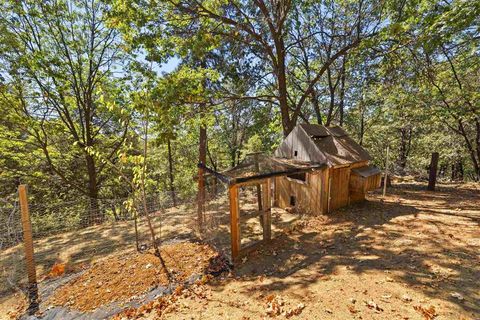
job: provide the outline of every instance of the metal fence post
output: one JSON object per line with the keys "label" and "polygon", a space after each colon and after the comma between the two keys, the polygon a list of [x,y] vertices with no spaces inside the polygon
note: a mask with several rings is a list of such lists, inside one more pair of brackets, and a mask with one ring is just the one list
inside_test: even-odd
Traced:
{"label": "metal fence post", "polygon": [[34,258],[33,239],[31,222],[27,197],[27,190],[26,185],[19,185],[18,189],[21,212],[21,218],[23,233],[24,246],[27,272],[28,276],[28,288],[27,286],[29,303],[28,313],[31,315],[39,310],[38,301],[38,289],[37,284],[35,262]]}

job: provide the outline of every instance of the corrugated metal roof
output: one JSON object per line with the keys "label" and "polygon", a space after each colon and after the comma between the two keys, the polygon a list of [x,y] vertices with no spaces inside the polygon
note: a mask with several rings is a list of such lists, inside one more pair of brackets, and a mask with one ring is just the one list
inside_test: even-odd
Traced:
{"label": "corrugated metal roof", "polygon": [[352,174],[355,174],[364,177],[368,177],[382,173],[380,172],[382,171],[378,168],[372,165],[368,165],[370,166],[366,166],[358,168],[352,169]]}

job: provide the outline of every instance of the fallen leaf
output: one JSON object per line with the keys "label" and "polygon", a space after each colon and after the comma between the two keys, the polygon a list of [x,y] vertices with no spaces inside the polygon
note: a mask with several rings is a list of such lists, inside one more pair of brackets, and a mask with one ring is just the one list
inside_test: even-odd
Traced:
{"label": "fallen leaf", "polygon": [[424,319],[427,320],[431,320],[435,318],[438,315],[435,310],[434,306],[429,306],[431,307],[427,308],[420,306],[414,306],[413,308],[418,312],[423,315]]}
{"label": "fallen leaf", "polygon": [[54,263],[50,272],[50,276],[55,277],[57,277],[62,275],[65,273],[65,269],[66,265],[63,263]]}
{"label": "fallen leaf", "polygon": [[350,312],[350,313],[354,314],[359,312],[360,311],[356,309],[353,305],[349,305],[348,308]]}
{"label": "fallen leaf", "polygon": [[288,318],[294,315],[298,315],[302,312],[305,307],[306,306],[302,303],[299,303],[295,308],[288,310],[285,314],[286,317]]}

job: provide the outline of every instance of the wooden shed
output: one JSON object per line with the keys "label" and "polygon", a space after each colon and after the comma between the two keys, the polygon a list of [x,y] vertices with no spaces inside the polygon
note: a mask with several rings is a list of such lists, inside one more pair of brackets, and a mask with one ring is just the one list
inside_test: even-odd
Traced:
{"label": "wooden shed", "polygon": [[328,127],[312,124],[300,124],[284,139],[275,152],[275,158],[292,159],[308,162],[325,163],[325,167],[316,171],[299,175],[288,175],[275,178],[275,191],[274,198],[278,206],[282,208],[293,207],[304,213],[316,214],[327,213],[333,210],[347,205],[352,202],[364,200],[366,192],[380,187],[381,170],[369,164],[371,158],[367,151],[357,143],[340,127]]}
{"label": "wooden shed", "polygon": [[[257,153],[246,157],[238,166],[222,172],[217,172],[199,163],[200,172],[206,171],[228,185],[228,193],[230,205],[231,249],[233,261],[260,243],[247,247],[242,247],[242,218],[245,214],[240,206],[239,193],[240,189],[250,186],[256,187],[258,209],[254,215],[249,214],[248,218],[259,217],[263,231],[262,242],[271,240],[271,210],[272,206],[285,209],[290,207],[299,212],[314,214],[328,213],[332,210],[345,206],[354,201],[360,201],[365,199],[365,193],[380,186],[380,171],[368,163],[371,159],[368,153],[339,127],[326,127],[318,125],[303,124],[296,126],[293,130],[278,147],[273,157]],[[272,193],[274,198],[272,203],[271,198]]]}

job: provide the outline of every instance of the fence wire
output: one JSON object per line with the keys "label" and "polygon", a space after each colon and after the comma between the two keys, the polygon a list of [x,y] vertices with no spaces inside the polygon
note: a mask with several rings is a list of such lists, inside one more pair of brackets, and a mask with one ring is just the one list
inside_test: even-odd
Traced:
{"label": "fence wire", "polygon": [[[150,217],[159,246],[175,241],[198,240],[209,243],[224,253],[228,253],[229,241],[228,199],[225,186],[217,183],[214,187],[207,185],[205,201],[202,212],[203,216],[202,228],[198,223],[198,202],[196,196],[183,198],[168,192],[147,195],[145,202],[139,199],[133,202],[131,198],[109,199],[91,199],[85,198],[53,204],[43,203],[29,203],[34,243],[34,255],[38,280],[48,278],[54,265],[59,263],[67,265],[67,271],[78,272],[93,262],[113,254],[118,254],[139,249],[146,250],[152,246],[151,235],[146,215]],[[23,238],[20,209],[17,201],[10,199],[1,203],[0,212],[0,297],[10,294],[12,290],[24,288],[27,278],[23,248]]]}

